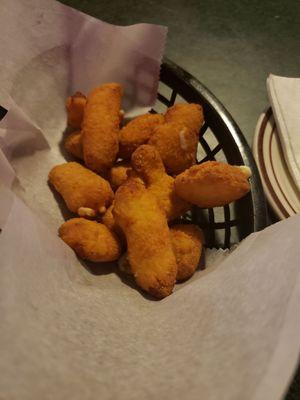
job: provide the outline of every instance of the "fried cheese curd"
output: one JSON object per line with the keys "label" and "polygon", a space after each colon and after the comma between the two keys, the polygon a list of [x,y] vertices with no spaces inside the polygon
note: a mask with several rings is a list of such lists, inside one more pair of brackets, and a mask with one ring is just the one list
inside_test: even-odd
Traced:
{"label": "fried cheese curd", "polygon": [[103,224],[112,231],[116,231],[117,229],[117,228],[114,217],[112,213],[114,201],[108,208],[104,214],[103,213],[102,220],[101,218]]}
{"label": "fried cheese curd", "polygon": [[165,172],[165,169],[159,153],[154,146],[146,145],[142,145],[133,153],[131,162],[134,169],[143,179],[147,188],[156,198],[160,207],[161,207],[169,221],[178,218],[187,212],[190,208],[190,204],[178,197],[175,192],[174,182],[174,178],[169,175]]}
{"label": "fried cheese curd", "polygon": [[154,196],[145,187],[140,181],[130,179],[116,191],[113,212],[116,223],[120,226],[126,237],[127,245],[128,257],[135,280],[138,286],[155,297],[161,299],[171,294],[176,281],[177,267],[176,261],[172,246],[170,234],[166,218],[163,212],[160,208]]}
{"label": "fried cheese curd", "polygon": [[191,203],[203,208],[211,208],[225,205],[239,199],[247,194],[250,190],[250,186],[248,179],[251,174],[250,169],[244,166],[233,166],[223,162],[212,161],[208,161],[198,165],[193,166],[175,178],[175,190],[178,196]]}
{"label": "fried cheese curd", "polygon": [[[124,244],[126,241],[124,235],[121,229],[117,224],[114,217],[113,213],[114,201],[113,202],[103,215],[102,215],[101,219],[102,223],[108,227],[112,231],[116,232]],[[132,181],[136,181],[144,185],[144,182],[142,178],[134,169],[131,168],[127,170],[127,175],[126,182],[129,178]],[[125,183],[124,181],[122,184]]]}
{"label": "fried cheese curd", "polygon": [[[176,281],[179,282],[189,279],[195,272],[199,264],[203,247],[203,243],[204,241],[202,231],[197,225],[191,224],[177,224],[170,227],[170,232],[173,250],[175,255],[177,266],[177,270]],[[127,252],[119,259],[118,264],[120,272],[130,275],[133,275]]]}
{"label": "fried cheese curd", "polygon": [[189,278],[193,275],[199,264],[203,246],[203,236],[202,232],[198,226],[193,224],[176,224],[178,225],[173,225],[170,229],[172,244],[176,259],[177,265],[177,273],[176,280],[179,281],[187,280]]}
{"label": "fried cheese curd", "polygon": [[117,260],[121,254],[121,246],[118,237],[104,225],[95,221],[91,221],[84,218],[73,218],[62,224],[59,230],[59,235],[63,241],[71,247],[80,258],[94,262],[108,262]]}
{"label": "fried cheese curd", "polygon": [[168,173],[176,175],[195,164],[198,144],[199,131],[202,125],[204,120],[202,107],[198,104],[179,103],[167,109],[165,116],[165,123],[155,128],[153,133],[149,139],[148,144],[155,146],[159,152]]}
{"label": "fried cheese curd", "polygon": [[198,138],[193,131],[189,130],[184,124],[175,122],[169,122],[161,125],[155,128],[153,133],[148,143],[157,149],[162,159],[167,172],[176,175],[193,165],[196,161],[196,157],[198,142]]}
{"label": "fried cheese curd", "polygon": [[117,235],[123,248],[127,247],[126,246],[126,240],[121,228],[117,224],[113,215],[113,213],[114,201],[112,204],[107,210],[103,216],[102,215],[101,221],[105,226]]}
{"label": "fried cheese curd", "polygon": [[152,134],[155,127],[159,125],[164,123],[164,119],[163,115],[159,114],[147,114],[136,117],[132,120],[125,126],[120,130],[119,135],[119,156],[123,159],[129,159],[134,151],[141,145],[147,143]]}
{"label": "fried cheese curd", "polygon": [[170,122],[182,124],[186,126],[189,130],[193,132],[198,136],[200,129],[203,124],[204,120],[204,116],[202,106],[198,104],[194,103],[178,103],[167,109],[165,116],[165,121]]}
{"label": "fried cheese curd", "polygon": [[82,216],[94,217],[99,213],[104,213],[107,207],[112,203],[114,195],[112,190],[108,181],[76,162],[69,162],[53,167],[49,174],[49,181],[62,196],[69,210]]}
{"label": "fried cheese curd", "polygon": [[80,129],[82,123],[84,110],[86,103],[86,96],[81,93],[81,92],[77,92],[73,95],[68,97],[66,101],[67,119],[68,126],[69,126],[75,129]]}
{"label": "fried cheese curd", "polygon": [[132,168],[130,162],[126,161],[119,161],[111,168],[108,175],[108,179],[110,183],[112,188],[114,191],[120,186],[124,183],[125,183],[128,177],[128,172],[132,170]]}
{"label": "fried cheese curd", "polygon": [[82,139],[81,131],[76,131],[74,132],[73,132],[67,136],[64,142],[64,146],[67,152],[71,154],[73,156],[77,158],[82,160],[83,158]]}
{"label": "fried cheese curd", "polygon": [[123,92],[121,85],[114,83],[108,83],[96,88],[88,95],[82,125],[82,141],[84,162],[88,168],[96,172],[105,174],[109,168],[113,166],[116,160],[119,148],[118,140],[119,128],[121,117],[120,109],[121,105],[121,100]]}

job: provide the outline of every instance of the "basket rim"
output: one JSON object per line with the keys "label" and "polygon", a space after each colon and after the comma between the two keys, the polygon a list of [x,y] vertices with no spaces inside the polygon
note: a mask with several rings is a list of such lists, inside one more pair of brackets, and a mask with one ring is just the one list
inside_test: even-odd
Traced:
{"label": "basket rim", "polygon": [[253,231],[255,232],[263,229],[270,224],[268,224],[268,218],[266,201],[261,180],[255,160],[250,147],[247,142],[241,130],[232,116],[222,103],[203,83],[184,69],[166,57],[164,57],[162,63],[162,68],[166,71],[171,72],[193,89],[199,93],[211,106],[216,111],[223,123],[227,128],[239,152],[244,164],[250,168],[252,172],[252,178],[251,176],[252,186],[251,194],[254,212],[253,215]]}

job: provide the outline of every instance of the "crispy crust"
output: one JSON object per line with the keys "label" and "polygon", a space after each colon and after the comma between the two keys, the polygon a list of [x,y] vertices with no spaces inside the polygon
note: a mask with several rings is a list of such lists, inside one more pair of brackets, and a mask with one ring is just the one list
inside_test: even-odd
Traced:
{"label": "crispy crust", "polygon": [[118,141],[118,136],[120,120],[120,112],[122,92],[122,88],[119,84],[113,83],[105,84],[93,90],[88,96],[87,103],[85,108],[82,126],[82,137],[84,161],[88,168],[99,173],[106,173],[108,169],[112,167],[116,159],[119,148]]}
{"label": "crispy crust", "polygon": [[243,169],[226,163],[214,161],[209,161],[192,167],[176,177],[175,182],[175,190],[178,196],[202,208],[209,208],[226,205],[233,201],[238,200],[249,192],[250,186],[247,178],[249,175],[245,173]]}
{"label": "crispy crust", "polygon": [[111,204],[114,195],[109,183],[104,179],[76,162],[69,162],[53,167],[49,174],[49,180],[54,187],[63,197],[69,210],[77,214],[79,208],[83,207],[92,208],[97,214],[102,207],[107,207]]}
{"label": "crispy crust", "polygon": [[81,131],[75,131],[68,135],[65,140],[64,145],[66,151],[75,157],[82,160],[83,159],[83,155],[82,140]]}
{"label": "crispy crust", "polygon": [[156,127],[148,143],[149,144],[154,146],[158,151],[162,159],[168,173],[177,175],[197,162],[196,161],[196,156],[198,143],[198,139],[196,135],[184,125],[177,122],[170,122]]}
{"label": "crispy crust", "polygon": [[120,143],[119,156],[123,159],[129,159],[134,151],[141,145],[147,143],[152,134],[155,127],[163,123],[164,123],[164,117],[159,114],[145,114],[135,118],[131,121],[124,127],[120,130],[119,137],[119,145]]}
{"label": "crispy crust", "polygon": [[110,206],[102,217],[101,221],[105,226],[116,234],[120,240],[120,244],[121,243],[123,248],[127,247],[126,246],[126,240],[125,236],[122,231],[122,229],[118,226],[114,217],[113,212],[114,203]]}
{"label": "crispy crust", "polygon": [[125,183],[128,178],[128,174],[132,169],[130,162],[126,161],[119,161],[111,168],[108,175],[108,179],[114,191],[120,186],[124,183]]}
{"label": "crispy crust", "polygon": [[[201,230],[197,225],[189,224],[177,224],[179,225],[174,225],[170,228],[170,232],[173,250],[176,258],[177,270],[176,281],[179,282],[189,279],[193,275],[199,264],[201,255],[203,248],[204,238]],[[127,253],[125,253],[118,262],[120,271],[129,275],[133,274]]]}
{"label": "crispy crust", "polygon": [[147,188],[156,198],[160,207],[164,211],[166,216],[169,221],[178,218],[187,212],[190,208],[190,204],[178,197],[175,192],[174,183],[174,178],[168,175],[165,171],[164,165],[158,152],[155,147],[148,145],[142,145],[132,154],[132,165],[136,172],[141,175],[145,182]]}
{"label": "crispy crust", "polygon": [[178,103],[168,109],[165,115],[165,121],[170,122],[177,123],[185,125],[188,129],[198,135],[200,129],[203,124],[204,120],[203,110],[201,105],[193,103]]}
{"label": "crispy crust", "polygon": [[138,180],[129,180],[116,191],[113,213],[118,225],[120,225],[126,237],[128,249],[128,255],[130,264],[137,284],[143,289],[157,298],[162,298],[171,294],[176,280],[177,268],[176,262],[171,242],[170,234],[166,219],[155,198]]}
{"label": "crispy crust", "polygon": [[173,248],[175,255],[178,269],[176,277],[177,281],[181,281],[185,280],[189,278],[193,275],[199,264],[203,246],[203,235],[199,227],[195,225],[191,224],[179,224],[171,227],[170,230]]}
{"label": "crispy crust", "polygon": [[86,105],[86,96],[85,96],[80,92],[76,92],[74,95],[67,98],[66,102],[67,118],[67,122],[69,126],[75,129],[80,129],[82,123],[85,105]]}
{"label": "crispy crust", "polygon": [[121,254],[121,246],[116,235],[112,232],[104,225],[94,221],[90,221],[83,218],[74,218],[62,224],[62,225],[59,229],[59,235],[63,241],[69,245],[76,253],[80,258],[95,262],[108,262],[117,260]]}

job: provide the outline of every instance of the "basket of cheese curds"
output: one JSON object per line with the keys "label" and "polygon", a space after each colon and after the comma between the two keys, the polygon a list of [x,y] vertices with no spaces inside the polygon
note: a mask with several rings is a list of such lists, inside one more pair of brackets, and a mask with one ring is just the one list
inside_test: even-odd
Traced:
{"label": "basket of cheese curds", "polygon": [[49,174],[49,182],[61,196],[74,217],[66,221],[59,229],[59,235],[76,253],[79,258],[97,263],[117,261],[121,272],[132,277],[139,288],[158,299],[171,295],[175,284],[191,277],[199,265],[206,247],[227,248],[253,232],[266,227],[266,216],[264,196],[255,163],[245,139],[229,114],[216,98],[197,80],[167,59],[162,65],[159,91],[156,104],[150,112],[125,121],[122,105],[123,87],[117,83],[102,84],[86,94],[78,92],[66,100],[69,132],[64,139],[64,148],[73,160],[53,167]]}

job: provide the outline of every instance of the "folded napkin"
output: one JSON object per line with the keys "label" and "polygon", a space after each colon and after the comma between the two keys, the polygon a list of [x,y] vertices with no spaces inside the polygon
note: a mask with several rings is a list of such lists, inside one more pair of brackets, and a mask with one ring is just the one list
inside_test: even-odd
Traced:
{"label": "folded napkin", "polygon": [[300,197],[300,78],[292,78],[282,77],[271,74],[270,75],[267,80],[267,87],[269,99],[271,104],[284,155],[289,171],[294,182],[299,191],[299,199]]}

